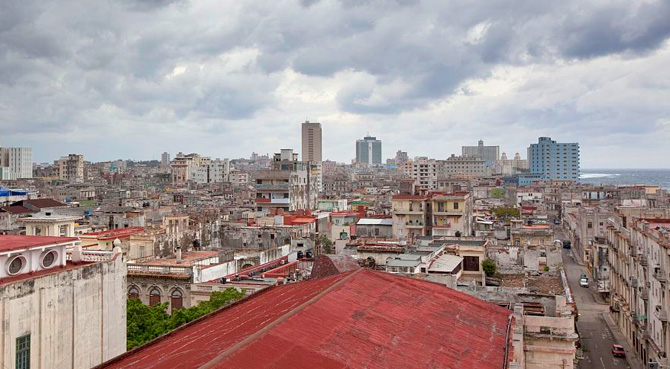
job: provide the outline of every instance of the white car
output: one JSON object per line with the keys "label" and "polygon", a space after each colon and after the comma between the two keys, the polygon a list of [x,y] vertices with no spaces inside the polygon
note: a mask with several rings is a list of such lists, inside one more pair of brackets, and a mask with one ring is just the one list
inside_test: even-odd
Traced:
{"label": "white car", "polygon": [[579,282],[581,287],[588,287],[589,285],[588,278],[583,276],[580,280],[580,282]]}

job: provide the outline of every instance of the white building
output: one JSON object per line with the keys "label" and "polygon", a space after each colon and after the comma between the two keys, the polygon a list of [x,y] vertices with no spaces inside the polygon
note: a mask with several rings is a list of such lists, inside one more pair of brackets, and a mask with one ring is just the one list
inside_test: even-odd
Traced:
{"label": "white building", "polygon": [[403,168],[404,174],[415,180],[415,183],[418,188],[426,190],[436,190],[438,187],[438,177],[441,171],[441,164],[436,160],[423,157],[412,161],[406,161],[402,164]]}
{"label": "white building", "polygon": [[77,238],[66,237],[0,236],[0,308],[1,314],[0,335],[0,368],[89,369],[126,351],[126,267],[119,250],[115,252],[82,252]]}
{"label": "white building", "polygon": [[9,178],[3,178],[14,180],[24,178],[33,178],[32,148],[8,148],[0,148],[0,168],[3,177],[11,177]]}
{"label": "white building", "polygon": [[456,156],[452,154],[446,161],[444,165],[444,174],[448,176],[480,177],[486,175],[486,161],[477,157],[461,156]]}
{"label": "white building", "polygon": [[214,160],[208,157],[204,157],[194,153],[186,155],[179,152],[170,165],[171,171],[172,183],[179,184],[189,181],[193,181],[200,184],[209,183],[219,183],[228,181],[230,173],[230,164],[228,159],[222,160],[218,158]]}

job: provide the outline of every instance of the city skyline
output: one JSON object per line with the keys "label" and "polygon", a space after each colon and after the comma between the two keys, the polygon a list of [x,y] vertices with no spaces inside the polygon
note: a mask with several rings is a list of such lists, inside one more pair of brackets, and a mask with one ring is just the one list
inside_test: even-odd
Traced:
{"label": "city skyline", "polygon": [[[401,149],[420,156],[445,157],[481,139],[510,154],[521,152],[538,137],[547,136],[566,142],[581,142],[584,168],[641,167],[667,167],[663,159],[670,154],[666,140],[670,133],[668,104],[670,51],[667,2],[630,1],[585,4],[575,1],[518,6],[516,2],[500,1],[497,6],[471,3],[465,13],[454,3],[439,1],[385,3],[374,1],[360,4],[330,1],[285,1],[266,5],[210,2],[125,0],[94,5],[76,1],[58,4],[17,2],[4,7],[1,47],[5,56],[0,68],[0,124],[3,146],[34,148],[36,161],[46,161],[76,151],[95,161],[121,156],[141,159],[158,158],[161,152],[199,152],[213,156],[244,157],[251,151],[271,153],[282,147],[300,148],[299,124],[306,119],[321,122],[329,141],[324,143],[323,157],[348,163],[351,143],[368,132],[381,138],[389,153]],[[499,9],[520,9],[512,13]]]}

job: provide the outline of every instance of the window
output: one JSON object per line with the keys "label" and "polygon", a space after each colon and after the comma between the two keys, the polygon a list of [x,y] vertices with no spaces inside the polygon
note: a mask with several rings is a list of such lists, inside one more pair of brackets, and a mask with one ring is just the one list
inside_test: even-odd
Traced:
{"label": "window", "polygon": [[30,369],[30,335],[25,335],[16,339],[16,369]]}
{"label": "window", "polygon": [[57,255],[56,251],[51,250],[53,251],[50,251],[46,252],[42,258],[42,267],[44,268],[48,268],[52,266],[56,260],[57,256]]}
{"label": "window", "polygon": [[59,227],[59,236],[62,237],[67,237],[68,235],[68,225],[62,225],[60,226]]}
{"label": "window", "polygon": [[136,286],[132,286],[129,288],[128,295],[128,299],[139,299],[139,290]]}
{"label": "window", "polygon": [[17,274],[22,270],[25,263],[23,257],[19,256],[12,259],[12,260],[8,265],[8,274],[13,275]]}
{"label": "window", "polygon": [[183,297],[181,292],[177,289],[175,289],[171,294],[171,312],[173,313],[177,310],[182,308],[183,306]]}
{"label": "window", "polygon": [[464,256],[463,259],[464,271],[479,271],[479,257],[473,256]]}
{"label": "window", "polygon": [[458,202],[454,202],[454,206],[452,207],[456,210],[459,209],[459,204]]}
{"label": "window", "polygon": [[150,292],[150,299],[149,306],[153,306],[157,305],[161,303],[161,294],[159,289],[157,288],[153,288]]}

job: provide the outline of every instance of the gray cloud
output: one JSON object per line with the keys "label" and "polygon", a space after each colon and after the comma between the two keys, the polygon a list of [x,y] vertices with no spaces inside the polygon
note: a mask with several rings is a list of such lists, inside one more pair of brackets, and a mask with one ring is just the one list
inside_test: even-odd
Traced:
{"label": "gray cloud", "polygon": [[[558,127],[595,134],[607,127],[612,135],[654,135],[667,128],[668,109],[663,107],[669,85],[667,68],[659,67],[666,60],[670,27],[670,4],[666,1],[636,1],[586,2],[575,0],[552,2],[495,0],[480,4],[448,0],[419,1],[409,0],[286,0],[267,2],[159,0],[60,1],[50,2],[5,0],[0,13],[0,126],[4,142],[38,144],[58,138],[74,143],[74,149],[99,129],[143,135],[162,126],[161,140],[147,146],[160,151],[183,142],[181,134],[169,127],[236,136],[230,144],[231,152],[254,150],[241,144],[244,135],[254,135],[292,132],[285,124],[304,119],[304,115],[344,119],[349,141],[366,131],[357,121],[379,128],[383,124],[399,131],[398,140],[409,136],[403,132],[411,120],[412,137],[434,140],[436,131],[447,136],[468,125],[493,133],[501,123],[527,130],[529,136]],[[511,91],[482,99],[482,92],[468,85],[473,81],[496,81],[500,72],[512,68],[524,82],[503,79],[498,88],[510,90],[504,83],[517,83]],[[38,158],[57,156],[73,150],[44,144],[45,152],[36,151]],[[463,100],[478,105],[475,109],[464,103],[448,116],[436,115],[442,107]],[[640,77],[636,69],[659,65],[655,75]],[[609,105],[606,88],[626,96]],[[100,157],[105,156],[104,145],[87,147]],[[143,148],[126,147],[123,152],[144,154]],[[278,145],[282,140],[270,137],[261,144]],[[379,129],[394,137],[391,129]],[[40,139],[37,131],[50,135]],[[641,62],[631,69],[627,64]]]}

